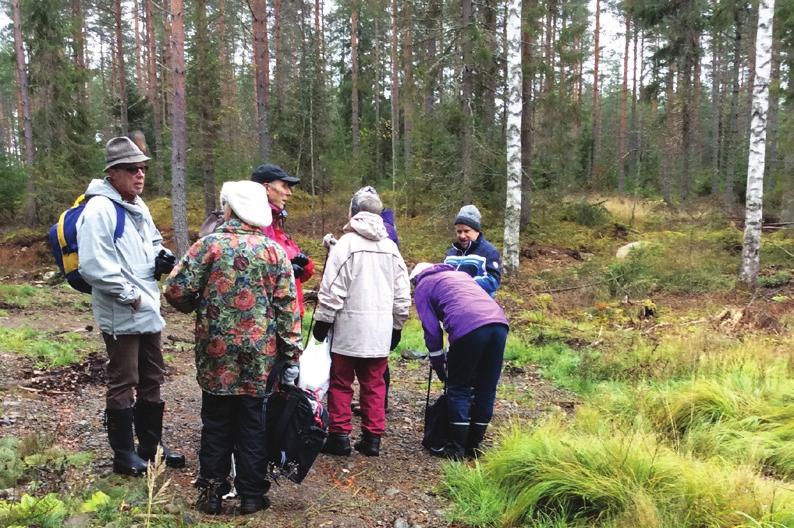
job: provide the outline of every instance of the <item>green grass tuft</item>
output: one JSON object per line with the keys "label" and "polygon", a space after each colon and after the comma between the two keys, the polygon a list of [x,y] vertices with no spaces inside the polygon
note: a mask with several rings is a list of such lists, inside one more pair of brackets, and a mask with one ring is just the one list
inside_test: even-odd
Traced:
{"label": "green grass tuft", "polygon": [[82,336],[76,333],[65,333],[58,336],[57,340],[48,338],[45,334],[29,329],[8,329],[0,328],[0,349],[33,358],[41,368],[56,368],[79,362],[84,356],[84,351],[86,343]]}

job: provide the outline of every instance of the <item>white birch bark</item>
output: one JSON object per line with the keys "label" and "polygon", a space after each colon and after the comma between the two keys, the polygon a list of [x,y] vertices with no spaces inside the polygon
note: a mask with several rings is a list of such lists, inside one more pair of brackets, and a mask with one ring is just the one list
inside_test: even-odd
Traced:
{"label": "white birch bark", "polygon": [[756,45],[756,71],[753,91],[747,183],[745,227],[740,280],[749,285],[755,284],[760,266],[760,255],[762,216],[763,181],[765,162],[767,118],[769,98],[769,87],[771,68],[772,31],[774,8],[774,0],[760,0],[759,6]]}
{"label": "white birch bark", "polygon": [[508,72],[506,81],[508,97],[506,132],[506,150],[507,172],[504,247],[503,260],[505,271],[509,273],[517,270],[519,266],[519,247],[521,200],[521,110],[522,77],[521,58],[521,0],[510,0],[507,15],[507,60]]}

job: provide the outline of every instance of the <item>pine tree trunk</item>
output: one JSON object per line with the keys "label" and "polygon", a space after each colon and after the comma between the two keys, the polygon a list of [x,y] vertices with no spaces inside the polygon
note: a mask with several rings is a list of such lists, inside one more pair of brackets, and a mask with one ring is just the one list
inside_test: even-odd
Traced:
{"label": "pine tree trunk", "polygon": [[522,151],[521,138],[522,106],[521,95],[523,90],[522,69],[522,23],[521,16],[522,8],[520,0],[510,0],[507,18],[507,40],[506,59],[508,63],[508,73],[507,88],[509,92],[509,106],[507,118],[506,136],[507,140],[506,147],[507,179],[503,262],[507,273],[517,272],[519,266],[522,187]]}
{"label": "pine tree trunk", "polygon": [[601,129],[599,89],[600,36],[600,0],[596,0],[595,6],[594,43],[593,77],[591,121],[592,119],[592,137],[590,159],[590,169],[589,180],[592,184],[595,178],[600,178],[599,159]]}
{"label": "pine tree trunk", "polygon": [[384,172],[382,143],[381,138],[381,93],[382,95],[381,84],[382,73],[381,66],[381,57],[380,53],[381,49],[380,17],[375,17],[374,22],[373,48],[374,58],[373,103],[375,123],[375,154],[376,182],[380,183],[383,177]]}
{"label": "pine tree trunk", "polygon": [[359,79],[358,75],[359,71],[358,58],[358,30],[359,8],[358,3],[354,1],[351,7],[351,116],[352,138],[352,154],[354,159],[358,159],[360,142],[359,117],[359,96],[358,85]]}
{"label": "pine tree trunk", "polygon": [[772,30],[774,11],[774,0],[760,0],[759,5],[755,60],[755,73],[753,91],[746,199],[745,227],[740,280],[749,285],[755,285],[760,267],[760,251],[763,216],[762,206],[763,198],[763,181],[765,158],[767,114],[769,99],[769,88],[771,64]]}
{"label": "pine tree trunk", "polygon": [[153,132],[155,147],[154,159],[155,176],[157,184],[157,190],[160,195],[166,194],[163,161],[164,151],[162,141],[162,108],[158,99],[157,58],[156,38],[154,24],[154,0],[145,0],[145,22],[147,42],[147,97],[153,110]]}
{"label": "pine tree trunk", "polygon": [[720,70],[720,47],[717,41],[718,35],[712,34],[711,42],[712,60],[712,68],[711,91],[712,146],[711,159],[712,163],[711,184],[711,195],[716,196],[719,191],[720,167],[721,152],[720,151],[722,124],[722,106],[720,103],[720,88],[722,80]]}
{"label": "pine tree trunk", "polygon": [[22,33],[22,18],[19,0],[12,0],[12,8],[16,62],[17,97],[18,105],[21,110],[18,114],[19,124],[19,129],[23,132],[25,149],[25,158],[27,178],[26,183],[26,195],[24,213],[24,220],[27,226],[34,226],[37,218],[37,210],[35,198],[35,189],[32,170],[32,166],[35,160],[33,139],[31,109],[29,92],[28,77],[25,62],[24,43]]}
{"label": "pine tree trunk", "polygon": [[[640,132],[638,124],[637,100],[638,98],[637,79],[638,49],[639,31],[635,24],[635,30],[633,34],[632,82],[631,122],[630,129],[630,137],[629,146],[630,150],[628,160],[630,167],[636,167],[635,160],[639,160],[639,136]],[[633,174],[633,179],[636,190],[639,183],[637,179],[638,175],[636,171]]]}
{"label": "pine tree trunk", "polygon": [[220,80],[211,78],[212,74],[217,75],[217,71],[209,67],[209,57],[210,31],[208,25],[206,0],[194,0],[193,6],[195,22],[194,26],[195,36],[195,67],[198,73],[196,77],[199,120],[198,127],[200,133],[201,155],[202,160],[201,164],[204,193],[204,211],[206,216],[216,209],[215,163],[216,157],[217,127],[216,112],[219,101],[215,100],[213,94],[217,92],[212,88]]}
{"label": "pine tree trunk", "polygon": [[534,73],[532,65],[532,52],[534,37],[532,30],[532,23],[529,16],[537,0],[521,0],[521,28],[520,47],[522,76],[521,81],[521,118],[520,122],[521,162],[521,187],[522,191],[521,204],[521,224],[527,226],[531,221],[531,186],[533,145],[532,122],[532,88]]}
{"label": "pine tree trunk", "polygon": [[391,0],[391,121],[392,173],[392,191],[396,191],[397,162],[399,135],[399,84],[398,41],[398,11],[397,0]]}
{"label": "pine tree trunk", "polygon": [[471,203],[471,191],[473,183],[473,161],[472,157],[473,143],[473,106],[472,96],[473,92],[472,35],[473,30],[471,17],[472,11],[472,0],[461,0],[462,57],[462,101],[463,125],[464,129],[461,149],[463,182],[462,197],[464,203]]}
{"label": "pine tree trunk", "polygon": [[85,50],[85,17],[81,0],[71,0],[73,56],[73,62],[77,71],[80,80],[79,83],[78,101],[83,105],[87,104],[88,97],[86,61]]}
{"label": "pine tree trunk", "polygon": [[739,81],[741,69],[741,14],[737,6],[734,13],[735,31],[733,45],[733,65],[728,134],[725,140],[724,155],[725,161],[722,165],[726,171],[726,180],[724,198],[726,207],[729,213],[733,213],[735,202],[734,189],[736,162],[734,150],[739,144],[738,117],[738,101],[740,88]]}
{"label": "pine tree trunk", "polygon": [[285,66],[284,53],[282,47],[282,0],[273,0],[273,11],[274,25],[273,29],[274,35],[275,59],[276,108],[278,115],[283,112],[285,101]]}
{"label": "pine tree trunk", "polygon": [[776,171],[778,162],[777,157],[778,116],[780,104],[780,39],[773,36],[772,47],[772,56],[770,80],[770,95],[768,113],[766,147],[767,148],[764,179],[766,189],[774,190],[777,184],[776,177]]}
{"label": "pine tree trunk", "polygon": [[187,250],[189,246],[187,218],[186,171],[186,153],[187,147],[186,124],[185,73],[184,37],[184,15],[183,0],[171,0],[171,15],[172,25],[170,35],[171,74],[173,91],[171,107],[172,137],[172,157],[171,161],[172,183],[171,193],[173,226],[177,257],[180,258]]}
{"label": "pine tree trunk", "polygon": [[487,56],[487,62],[484,66],[482,105],[482,125],[484,130],[489,131],[494,125],[496,109],[496,101],[497,83],[499,76],[496,60],[497,58],[497,41],[496,37],[497,29],[497,19],[496,15],[497,7],[497,0],[484,0],[482,5],[484,17],[484,36],[488,51]]}
{"label": "pine tree trunk", "polygon": [[670,61],[666,75],[665,82],[665,110],[664,123],[663,154],[661,162],[661,171],[659,175],[659,182],[663,199],[667,205],[672,205],[672,184],[671,179],[673,174],[675,150],[675,126],[673,102],[674,98],[674,62]]}
{"label": "pine tree trunk", "polygon": [[269,160],[271,146],[268,121],[269,117],[269,62],[267,20],[267,0],[252,0],[249,4],[253,20],[253,35],[254,49],[256,101],[260,160],[264,163]]}
{"label": "pine tree trunk", "polygon": [[126,71],[124,54],[122,17],[123,17],[121,0],[116,0],[114,12],[115,20],[116,50],[116,69],[118,77],[118,84],[121,134],[126,136],[129,132],[128,117],[128,102],[126,84]]}
{"label": "pine tree trunk", "polygon": [[[413,41],[412,0],[403,0],[403,24],[404,30],[402,35],[403,41],[403,65],[404,81],[402,102],[403,110],[403,153],[406,178],[410,178],[413,170],[413,134],[415,117],[413,69]],[[408,194],[409,214],[414,214],[413,207],[416,197],[413,192]]]}
{"label": "pine tree trunk", "polygon": [[625,190],[625,172],[627,153],[626,131],[627,127],[628,87],[628,61],[630,38],[630,18],[626,12],[625,16],[625,42],[623,60],[623,73],[619,127],[618,142],[619,146],[618,173],[618,193],[623,194]]}
{"label": "pine tree trunk", "polygon": [[135,59],[136,85],[141,86],[144,78],[143,71],[144,62],[142,59],[142,44],[140,22],[140,6],[138,0],[134,0],[133,7],[134,40],[135,50]]}
{"label": "pine tree trunk", "polygon": [[441,5],[441,0],[429,0],[427,14],[430,26],[426,43],[426,62],[429,66],[427,70],[424,85],[425,89],[424,94],[424,114],[428,116],[432,115],[434,111],[436,96],[436,91],[439,67],[436,65],[439,42],[441,35],[442,16]]}

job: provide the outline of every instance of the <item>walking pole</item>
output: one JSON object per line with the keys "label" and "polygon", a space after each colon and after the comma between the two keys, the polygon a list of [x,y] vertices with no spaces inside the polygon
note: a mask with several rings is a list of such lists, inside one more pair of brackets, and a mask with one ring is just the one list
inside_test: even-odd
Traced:
{"label": "walking pole", "polygon": [[[304,349],[308,344],[310,339],[311,339],[313,327],[315,321],[314,318],[317,307],[319,303],[319,298],[317,298],[314,303],[314,306],[311,313],[309,329],[307,333],[306,340],[304,344]],[[329,246],[324,259],[323,264],[323,274],[325,269],[330,252],[330,246]]]}

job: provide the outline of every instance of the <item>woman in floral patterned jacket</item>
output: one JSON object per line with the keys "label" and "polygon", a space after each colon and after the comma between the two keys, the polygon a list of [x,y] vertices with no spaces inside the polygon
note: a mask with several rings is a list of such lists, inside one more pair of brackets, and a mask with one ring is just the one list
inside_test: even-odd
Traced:
{"label": "woman in floral patterned jacket", "polygon": [[223,495],[230,490],[228,479],[234,448],[236,467],[235,487],[241,497],[241,513],[251,513],[268,507],[267,490],[264,418],[266,379],[277,355],[285,355],[297,360],[300,355],[300,313],[296,300],[296,289],[291,264],[284,251],[278,244],[262,234],[261,228],[272,222],[264,187],[252,181],[226,182],[220,192],[225,222],[215,231],[195,243],[167,279],[165,297],[172,306],[186,313],[196,310],[195,351],[198,382],[202,390],[202,427],[198,486],[201,492],[197,506],[203,512],[213,514],[221,513]]}

